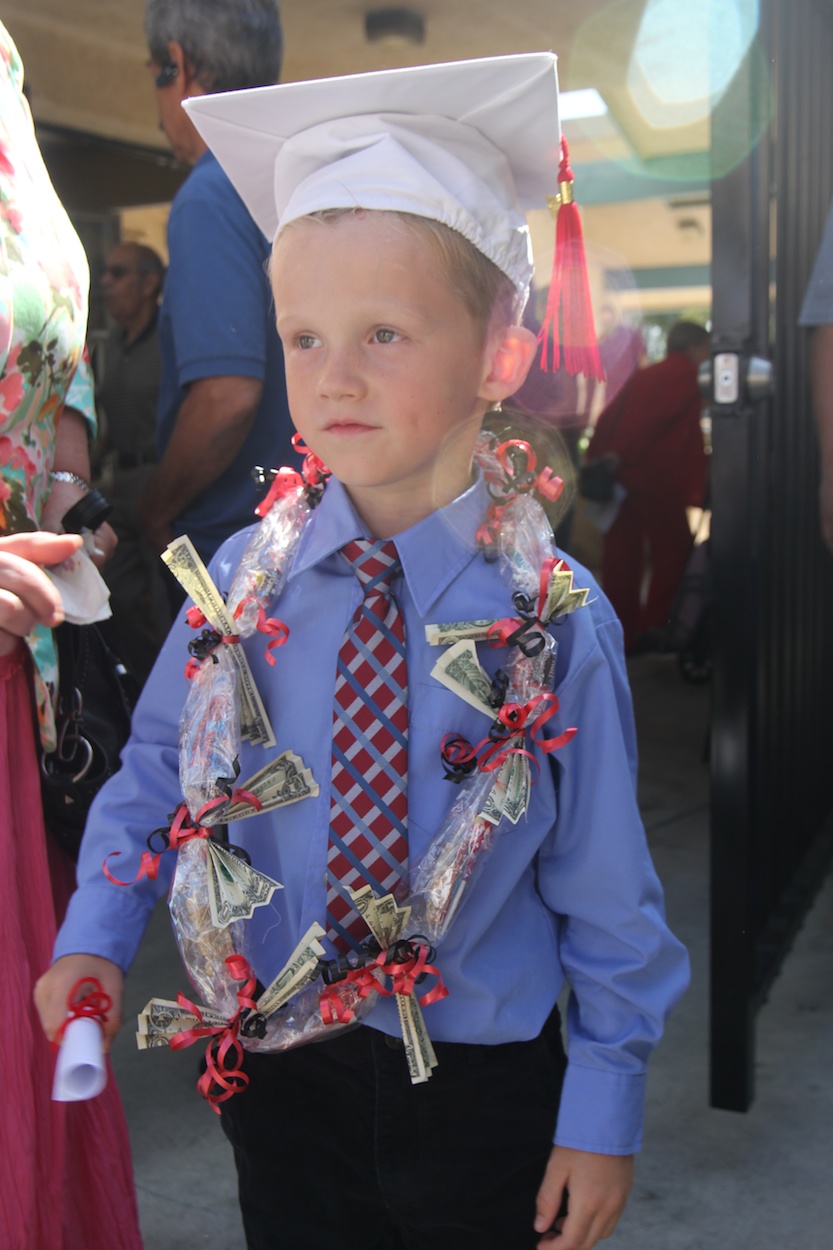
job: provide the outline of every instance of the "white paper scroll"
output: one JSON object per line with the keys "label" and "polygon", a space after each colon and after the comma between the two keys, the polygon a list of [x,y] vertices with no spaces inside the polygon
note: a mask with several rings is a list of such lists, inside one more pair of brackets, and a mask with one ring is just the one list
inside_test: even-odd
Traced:
{"label": "white paper scroll", "polygon": [[102,1046],[102,1030],[97,1020],[87,1016],[79,1016],[69,1022],[65,1030],[57,1059],[52,1092],[53,1101],[68,1102],[80,1101],[95,1097],[104,1089],[107,1079],[107,1075]]}

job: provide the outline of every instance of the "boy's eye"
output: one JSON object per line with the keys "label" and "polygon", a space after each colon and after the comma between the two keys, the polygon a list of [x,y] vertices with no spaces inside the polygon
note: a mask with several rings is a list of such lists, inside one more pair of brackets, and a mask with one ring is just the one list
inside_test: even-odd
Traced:
{"label": "boy's eye", "polygon": [[318,340],[314,335],[308,334],[299,334],[296,341],[299,348],[306,350],[315,346]]}
{"label": "boy's eye", "polygon": [[389,328],[384,327],[376,330],[374,337],[376,341],[382,344],[386,344],[394,342],[399,337],[396,331]]}

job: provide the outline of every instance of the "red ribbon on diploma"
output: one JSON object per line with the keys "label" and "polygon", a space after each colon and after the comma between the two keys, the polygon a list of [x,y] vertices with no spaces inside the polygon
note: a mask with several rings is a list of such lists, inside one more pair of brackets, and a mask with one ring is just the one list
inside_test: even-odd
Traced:
{"label": "red ribbon on diploma", "polygon": [[106,1023],[113,1000],[105,991],[101,982],[95,977],[88,976],[78,980],[71,989],[67,998],[67,1016],[55,1035],[52,1044],[54,1048],[60,1047],[66,1028],[75,1019],[83,1017],[94,1019],[102,1026]]}

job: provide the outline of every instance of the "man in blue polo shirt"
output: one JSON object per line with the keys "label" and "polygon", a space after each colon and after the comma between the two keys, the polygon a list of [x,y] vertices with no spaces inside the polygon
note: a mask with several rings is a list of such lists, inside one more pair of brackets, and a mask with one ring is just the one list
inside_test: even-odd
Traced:
{"label": "man in blue polo shirt", "polygon": [[[159,465],[143,497],[140,515],[145,533],[159,552],[178,534],[187,533],[206,562],[228,535],[251,522],[260,495],[250,475],[253,466],[291,463],[291,423],[287,406],[282,351],[277,335],[271,293],[264,268],[270,246],[180,105],[187,97],[273,83],[278,79],[283,47],[277,0],[205,0],[205,21],[193,22],[193,0],[147,0],[145,26],[160,122],[176,156],[194,167],[173,201],[168,226],[169,268],[158,325],[163,364],[158,416]],[[171,583],[172,598],[180,589]]]}

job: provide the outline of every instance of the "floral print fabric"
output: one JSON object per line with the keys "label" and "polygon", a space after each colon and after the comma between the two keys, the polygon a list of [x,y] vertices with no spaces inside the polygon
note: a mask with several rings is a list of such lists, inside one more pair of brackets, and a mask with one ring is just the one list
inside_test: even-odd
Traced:
{"label": "floral print fabric", "polygon": [[[53,188],[38,147],[28,103],[22,93],[23,73],[19,55],[7,32],[0,23],[0,533],[37,529],[49,489],[56,430],[66,402],[95,424],[92,389],[88,367],[82,361],[87,321],[89,272],[83,248]],[[51,697],[57,678],[52,632],[38,627],[27,640],[35,660],[37,707],[44,748],[55,746]]]}

